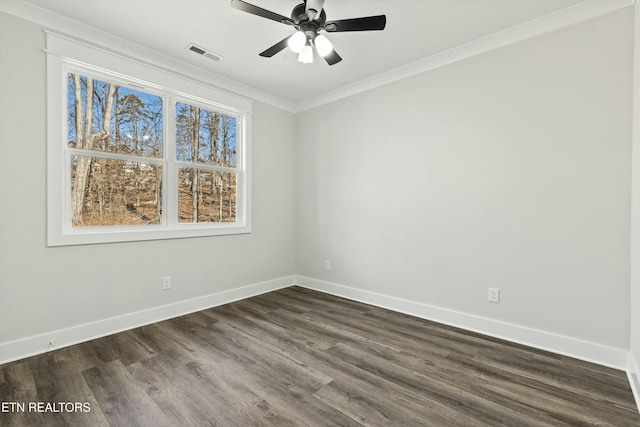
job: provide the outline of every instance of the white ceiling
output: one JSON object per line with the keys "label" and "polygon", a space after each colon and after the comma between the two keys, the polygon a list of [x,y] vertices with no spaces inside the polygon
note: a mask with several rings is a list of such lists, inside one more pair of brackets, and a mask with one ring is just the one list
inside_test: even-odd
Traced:
{"label": "white ceiling", "polygon": [[[325,9],[328,20],[383,14],[388,17],[385,31],[333,33],[327,34],[343,61],[331,67],[318,57],[312,65],[298,63],[296,55],[286,49],[272,58],[261,58],[257,54],[292,33],[291,27],[230,8],[229,0],[23,0],[26,2],[121,37],[295,104],[350,85],[458,46],[578,4],[587,0],[326,0]],[[286,16],[300,0],[248,0],[248,2]],[[184,49],[191,42],[220,54],[224,59],[216,63]]]}

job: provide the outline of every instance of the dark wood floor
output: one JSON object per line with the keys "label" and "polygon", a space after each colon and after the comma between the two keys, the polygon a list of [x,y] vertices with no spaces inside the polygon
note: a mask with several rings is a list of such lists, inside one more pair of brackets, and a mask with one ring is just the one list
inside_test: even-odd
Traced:
{"label": "dark wood floor", "polygon": [[[503,426],[588,425],[640,426],[640,420],[625,373],[495,339],[301,288],[294,287],[136,329],[0,366],[0,402],[24,402],[25,412],[0,413],[0,426],[98,426],[102,425],[125,426],[351,426],[364,425]],[[58,413],[29,411],[28,402],[88,402],[91,412],[64,412],[63,406],[48,408]]]}

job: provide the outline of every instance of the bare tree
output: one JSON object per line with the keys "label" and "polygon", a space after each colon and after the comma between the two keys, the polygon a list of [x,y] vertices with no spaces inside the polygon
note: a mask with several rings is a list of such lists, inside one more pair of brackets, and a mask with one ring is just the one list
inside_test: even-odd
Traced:
{"label": "bare tree", "polygon": [[[200,107],[192,107],[192,119],[193,117],[192,126],[192,160],[195,164],[198,160],[200,143],[200,131],[199,127],[200,117]],[[193,222],[198,222],[199,200],[199,189],[198,170],[193,168],[193,173],[191,185],[192,201],[192,212]]]}
{"label": "bare tree", "polygon": [[[82,148],[84,147],[82,123],[83,125],[82,100],[81,79],[79,74],[73,73],[73,79],[75,95],[74,100],[76,148]],[[80,162],[77,161],[75,177],[72,193],[72,218],[74,223],[82,223],[82,211],[84,202],[83,198],[84,190],[84,185],[81,191],[79,188],[80,179],[79,177],[84,174],[81,168]]]}
{"label": "bare tree", "polygon": [[218,211],[219,221],[223,222],[223,193],[224,179],[224,175],[221,173],[216,173],[216,183],[219,187],[218,192]]}
{"label": "bare tree", "polygon": [[[219,128],[219,123],[220,113],[210,112],[209,115],[209,120],[207,124],[209,132],[209,155],[211,164],[217,164],[219,160],[218,157]],[[212,199],[215,198],[216,194],[215,174],[211,174],[211,187],[210,196]]]}
{"label": "bare tree", "polygon": [[220,163],[224,166],[229,166],[228,156],[229,136],[230,132],[229,127],[229,117],[227,116],[222,117],[223,122],[222,131],[221,152],[221,156],[222,162]]}
{"label": "bare tree", "polygon": [[[80,74],[74,73],[73,76],[75,95],[74,103],[75,117],[76,147],[82,149],[91,150],[95,142],[108,137],[109,135],[113,101],[115,90],[115,86],[110,83],[105,101],[105,105],[102,114],[102,128],[99,132],[93,133],[93,105],[94,89],[93,78],[86,77],[86,90],[84,110],[84,129],[83,126],[82,93],[81,80]],[[77,156],[76,161],[76,169],[72,191],[72,219],[74,224],[81,224],[83,220],[82,216],[85,203],[85,194],[87,186],[87,180],[92,160],[91,156]]]}

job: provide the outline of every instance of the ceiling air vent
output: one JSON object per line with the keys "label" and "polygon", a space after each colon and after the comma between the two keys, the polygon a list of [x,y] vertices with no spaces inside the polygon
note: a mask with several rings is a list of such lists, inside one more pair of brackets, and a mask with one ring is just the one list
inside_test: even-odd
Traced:
{"label": "ceiling air vent", "polygon": [[223,58],[222,56],[200,46],[191,43],[185,48],[187,49],[201,56],[202,56],[206,57],[215,61],[218,61]]}

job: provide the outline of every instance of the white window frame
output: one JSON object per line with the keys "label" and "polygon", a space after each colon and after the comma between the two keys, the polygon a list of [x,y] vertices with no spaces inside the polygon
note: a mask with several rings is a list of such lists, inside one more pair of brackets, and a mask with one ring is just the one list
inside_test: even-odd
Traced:
{"label": "white window frame", "polygon": [[[210,236],[251,233],[251,185],[250,164],[252,101],[220,90],[193,79],[166,70],[160,67],[138,61],[117,53],[53,33],[47,32],[47,246],[60,246]],[[163,100],[163,158],[144,158],[150,163],[163,164],[162,224],[90,227],[73,227],[71,223],[71,188],[70,159],[72,154],[92,155],[92,151],[70,148],[67,143],[67,74],[71,71],[161,96]],[[178,167],[186,165],[176,160],[175,141],[175,102],[184,102],[231,116],[236,119],[236,168],[232,172],[237,173],[236,190],[236,223],[213,222],[191,223],[178,223],[178,208]],[[120,158],[128,157],[101,152],[95,152],[99,157]],[[202,169],[231,171],[231,169],[202,164]]]}

